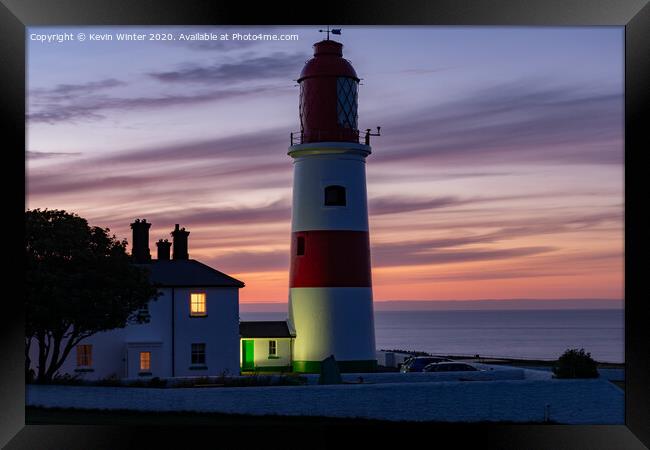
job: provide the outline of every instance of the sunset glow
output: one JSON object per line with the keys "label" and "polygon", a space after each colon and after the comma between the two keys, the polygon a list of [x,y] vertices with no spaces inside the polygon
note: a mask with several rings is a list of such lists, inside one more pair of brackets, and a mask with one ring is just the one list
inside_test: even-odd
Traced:
{"label": "sunset glow", "polygon": [[[539,299],[623,298],[624,277],[623,104],[623,28],[417,27],[345,27],[339,39],[362,80],[359,95],[359,129],[382,127],[382,136],[375,138],[366,165],[374,300]],[[27,208],[63,209],[81,215],[92,225],[107,227],[118,237],[131,240],[129,225],[136,217],[151,221],[150,248],[155,258],[155,241],[169,236],[176,222],[189,230],[189,256],[247,283],[240,293],[241,302],[286,302],[288,293],[292,163],[287,153],[290,132],[298,130],[298,91],[295,81],[315,42],[321,39],[316,27],[274,27],[273,32],[299,34],[299,41],[267,42],[68,42],[59,44],[28,41]],[[268,32],[270,28],[220,27],[218,32]],[[119,28],[76,27],[65,32],[114,31]],[[150,30],[120,26],[122,30]]]}

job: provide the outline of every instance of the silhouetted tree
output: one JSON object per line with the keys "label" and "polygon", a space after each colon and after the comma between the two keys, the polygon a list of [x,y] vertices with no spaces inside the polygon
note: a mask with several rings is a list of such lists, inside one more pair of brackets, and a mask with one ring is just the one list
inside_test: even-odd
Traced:
{"label": "silhouetted tree", "polygon": [[[82,340],[98,332],[123,327],[131,321],[139,322],[143,320],[136,312],[151,300],[158,297],[157,290],[149,281],[147,270],[134,265],[126,251],[127,240],[120,241],[113,235],[109,235],[109,228],[90,227],[86,220],[73,213],[60,210],[35,209],[25,211],[26,226],[25,243],[27,260],[26,281],[26,341],[25,349],[27,378],[35,376],[38,382],[50,382],[73,348]],[[30,373],[29,351],[33,341],[37,342],[39,349],[36,374]]]}
{"label": "silhouetted tree", "polygon": [[580,350],[576,349],[568,349],[562,354],[558,360],[558,364],[552,369],[557,378],[596,378],[599,376],[597,368],[597,362],[591,358],[591,355],[582,348]]}

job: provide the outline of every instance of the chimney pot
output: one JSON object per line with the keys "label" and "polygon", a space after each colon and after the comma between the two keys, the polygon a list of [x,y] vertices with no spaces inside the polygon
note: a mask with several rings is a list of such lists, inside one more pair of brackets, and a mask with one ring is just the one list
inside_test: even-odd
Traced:
{"label": "chimney pot", "polygon": [[175,224],[175,227],[171,234],[173,238],[173,248],[172,257],[174,260],[189,259],[188,248],[188,236],[190,232],[185,230],[185,228],[179,229],[179,224]]}
{"label": "chimney pot", "polygon": [[141,264],[150,262],[151,256],[149,246],[149,229],[152,225],[145,220],[141,221],[137,219],[130,225],[132,229],[132,251],[131,251],[133,262]]}
{"label": "chimney pot", "polygon": [[157,247],[157,255],[158,253],[157,259],[160,260],[170,260],[170,248],[172,244],[166,239],[161,239],[156,243]]}

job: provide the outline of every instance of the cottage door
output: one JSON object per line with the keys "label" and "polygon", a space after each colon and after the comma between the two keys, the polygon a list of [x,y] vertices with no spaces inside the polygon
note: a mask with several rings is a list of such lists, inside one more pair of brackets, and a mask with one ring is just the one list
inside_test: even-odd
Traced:
{"label": "cottage door", "polygon": [[247,371],[254,370],[254,340],[242,340],[242,370]]}

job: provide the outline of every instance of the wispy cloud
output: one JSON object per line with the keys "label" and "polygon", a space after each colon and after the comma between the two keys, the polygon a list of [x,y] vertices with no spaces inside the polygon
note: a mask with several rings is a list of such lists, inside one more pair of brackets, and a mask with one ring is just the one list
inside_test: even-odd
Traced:
{"label": "wispy cloud", "polygon": [[174,70],[154,72],[147,74],[152,78],[163,82],[174,83],[230,84],[254,80],[261,81],[276,78],[288,80],[297,76],[300,72],[302,62],[309,57],[304,53],[292,53],[276,52],[269,55],[251,57],[247,59],[225,63],[218,63],[206,65],[187,64]]}
{"label": "wispy cloud", "polygon": [[61,122],[74,122],[82,120],[97,120],[105,118],[104,112],[111,110],[123,111],[137,109],[154,109],[193,105],[202,103],[223,101],[237,98],[255,96],[265,93],[277,94],[282,92],[283,88],[288,89],[288,86],[268,86],[263,86],[235,89],[227,89],[203,91],[190,94],[169,94],[146,97],[113,97],[105,95],[85,96],[75,96],[71,100],[63,102],[51,102],[39,107],[37,101],[26,117],[31,123],[46,123],[53,124]]}
{"label": "wispy cloud", "polygon": [[30,95],[34,95],[37,99],[62,100],[69,100],[81,95],[89,95],[104,90],[127,85],[126,82],[112,78],[102,80],[73,84],[59,84],[50,89],[42,88],[37,88],[30,91]]}
{"label": "wispy cloud", "polygon": [[450,196],[431,198],[408,198],[396,196],[385,196],[369,200],[369,213],[372,215],[377,215],[392,214],[408,212],[457,206],[471,202],[469,199],[461,199],[456,197]]}
{"label": "wispy cloud", "polygon": [[456,67],[443,67],[439,68],[416,68],[404,69],[397,72],[401,74],[416,75],[426,75],[434,73],[444,72],[450,70],[458,68]]}
{"label": "wispy cloud", "polygon": [[283,270],[289,271],[289,249],[287,244],[286,250],[262,251],[255,252],[251,251],[241,250],[226,253],[217,257],[207,259],[208,263],[213,265],[213,267],[218,267],[230,273],[253,272],[263,272]]}
{"label": "wispy cloud", "polygon": [[271,222],[284,221],[288,223],[291,216],[291,209],[288,201],[284,199],[280,199],[263,206],[257,207],[251,207],[191,208],[187,208],[165,212],[150,214],[150,222],[181,222],[189,226],[198,226],[216,224],[221,226],[243,224],[267,223]]}
{"label": "wispy cloud", "polygon": [[47,159],[62,157],[68,157],[77,156],[81,155],[81,152],[46,152],[30,151],[26,151],[27,158],[32,160]]}
{"label": "wispy cloud", "polygon": [[170,145],[163,145],[126,151],[122,150],[108,155],[97,157],[100,161],[128,165],[182,161],[213,159],[236,158],[232,167],[239,167],[240,169],[255,168],[258,173],[260,172],[256,164],[251,164],[246,158],[256,156],[264,156],[284,166],[290,165],[289,160],[285,153],[288,143],[288,133],[283,129],[272,129],[211,139],[197,140],[191,140]]}
{"label": "wispy cloud", "polygon": [[[504,297],[527,295],[576,296],[618,295],[623,286],[623,103],[619,51],[604,30],[561,32],[572,39],[563,47],[527,32],[527,47],[536,49],[534,59],[520,46],[505,45],[485,30],[487,53],[476,38],[438,41],[410,41],[398,30],[389,40],[386,31],[356,29],[346,53],[367,80],[360,94],[360,126],[382,125],[382,137],[375,138],[367,166],[373,276],[376,298],[469,298],[477,294]],[[61,47],[41,60],[45,47],[33,45],[28,103],[29,138],[27,190],[29,207],[61,208],[78,213],[95,225],[110,227],[119,237],[132,237],[128,224],[138,217],[152,221],[151,247],[178,223],[190,230],[190,255],[248,282],[240,298],[286,299],[291,210],[292,160],[287,154],[288,136],[298,121],[297,92],[291,81],[299,74],[317,31],[301,31],[308,42],[198,41],[148,43],[136,62],[124,43],[106,43],[109,53],[68,52]],[[247,32],[249,27],[182,27],[183,32]],[[438,51],[433,65],[422,59],[423,52]],[[48,58],[60,57],[59,63],[43,71]],[[62,136],[72,123],[76,132]],[[276,32],[294,32],[284,26]]]}
{"label": "wispy cloud", "polygon": [[620,94],[614,91],[589,92],[578,86],[553,87],[540,80],[527,79],[519,82],[497,85],[471,93],[461,100],[433,106],[427,109],[385,118],[389,126],[383,126],[382,146],[399,148],[400,152],[376,152],[376,161],[408,161],[429,162],[442,165],[461,164],[465,166],[480,165],[545,163],[562,164],[622,164],[622,146],[623,100]]}

